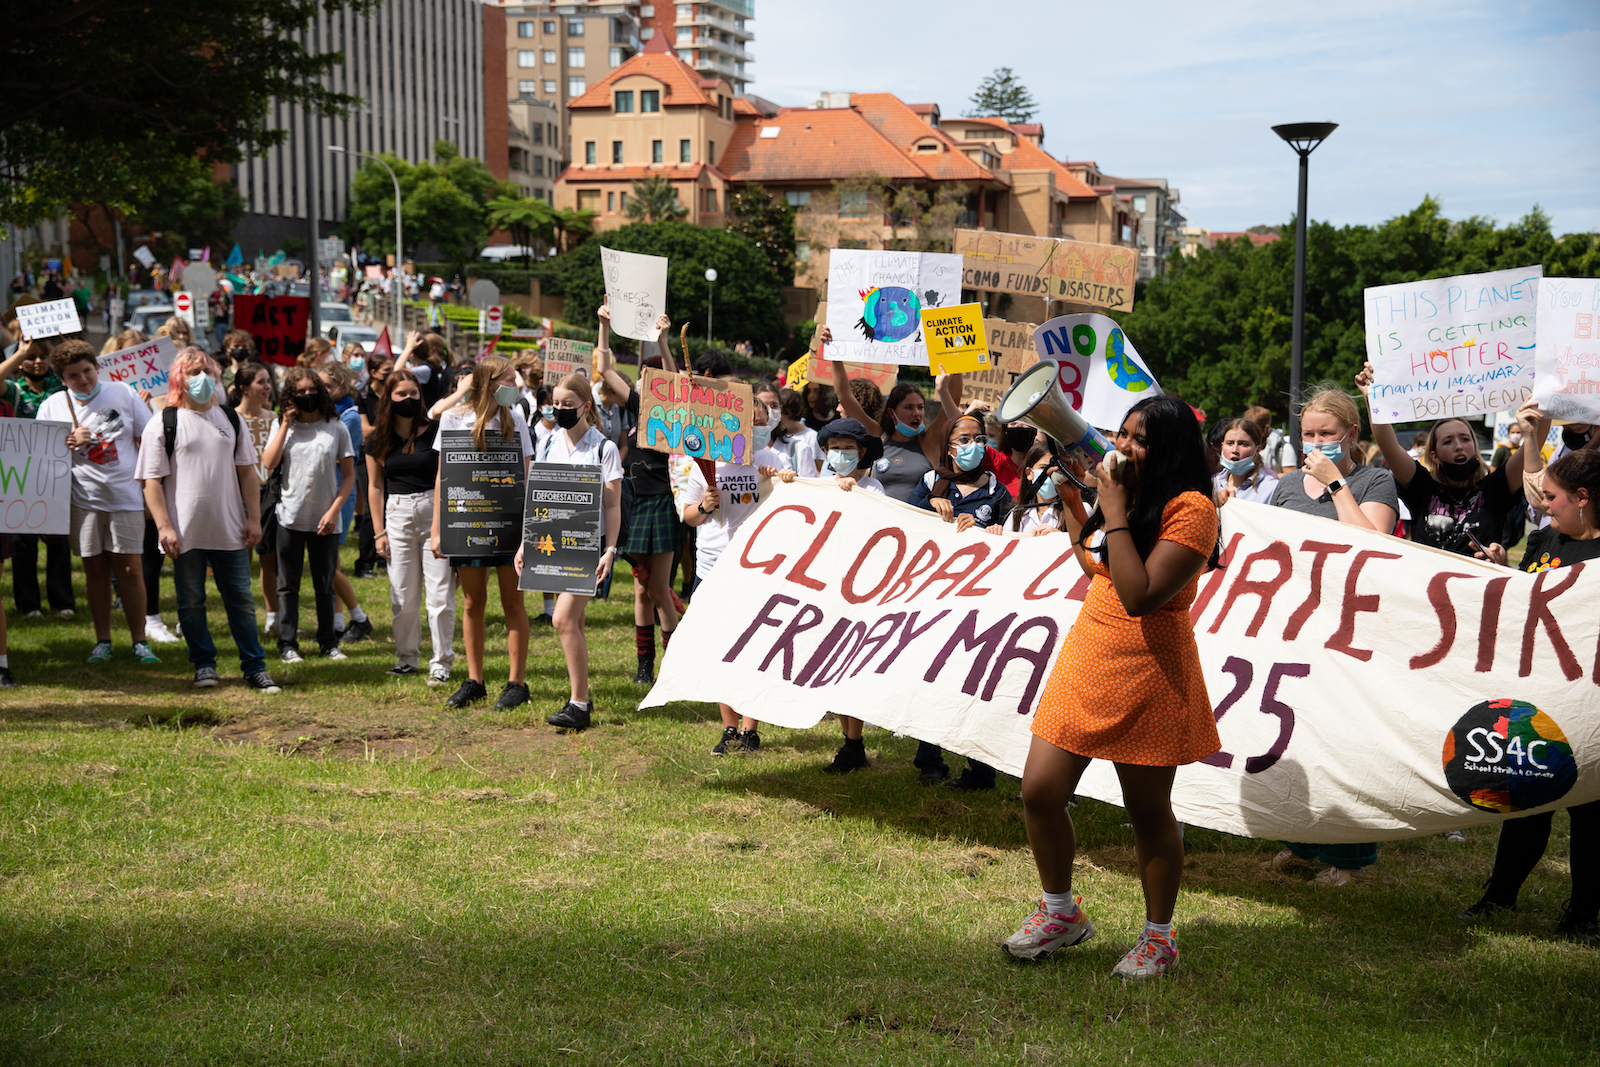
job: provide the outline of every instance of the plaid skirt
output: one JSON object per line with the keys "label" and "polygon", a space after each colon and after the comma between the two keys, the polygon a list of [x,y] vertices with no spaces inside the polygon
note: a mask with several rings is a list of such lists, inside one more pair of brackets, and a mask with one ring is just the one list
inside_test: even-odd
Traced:
{"label": "plaid skirt", "polygon": [[627,551],[636,556],[673,552],[680,546],[684,528],[676,513],[673,496],[668,493],[657,496],[636,498],[633,503]]}

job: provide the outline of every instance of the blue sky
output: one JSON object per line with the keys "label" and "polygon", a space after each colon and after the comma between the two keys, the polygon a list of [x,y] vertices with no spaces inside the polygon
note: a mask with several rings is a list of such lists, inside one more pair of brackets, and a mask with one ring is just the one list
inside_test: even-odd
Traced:
{"label": "blue sky", "polygon": [[1337,121],[1341,128],[1311,157],[1310,217],[1340,224],[1375,223],[1410,210],[1431,192],[1451,219],[1478,214],[1509,223],[1538,203],[1552,218],[1556,233],[1600,230],[1600,2],[1561,0],[1546,3],[1422,2],[1202,0],[1118,4],[1024,0],[939,0],[908,5],[858,0],[757,0],[751,91],[784,105],[805,106],[827,91],[892,91],[909,102],[936,101],[946,115],[959,115],[984,74],[1009,65],[1034,93],[1052,155],[1095,159],[1106,172],[1128,177],[1164,177],[1181,190],[1181,208],[1192,224],[1219,231],[1287,221],[1295,209],[1296,156],[1269,128],[1291,121]]}

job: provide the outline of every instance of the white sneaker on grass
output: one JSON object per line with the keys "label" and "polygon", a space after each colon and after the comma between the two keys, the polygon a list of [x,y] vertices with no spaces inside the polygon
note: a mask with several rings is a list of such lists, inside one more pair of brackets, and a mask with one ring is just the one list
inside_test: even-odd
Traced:
{"label": "white sneaker on grass", "polygon": [[147,640],[152,643],[170,644],[175,643],[181,643],[182,639],[172,632],[158,615],[147,615],[145,625]]}
{"label": "white sneaker on grass", "polygon": [[1314,878],[1314,882],[1320,885],[1338,887],[1350,885],[1359,879],[1361,872],[1359,868],[1353,869],[1330,867],[1320,873]]}
{"label": "white sneaker on grass", "polygon": [[1000,943],[1002,951],[1013,958],[1027,960],[1042,959],[1057,949],[1083,943],[1094,935],[1094,928],[1081,904],[1081,898],[1074,898],[1076,913],[1070,917],[1048,912],[1042,899],[1020,929]]}
{"label": "white sneaker on grass", "polygon": [[281,663],[290,664],[299,664],[304,662],[303,658],[297,650],[291,647],[281,649],[280,656]]}
{"label": "white sneaker on grass", "polygon": [[1169,940],[1143,932],[1133,948],[1113,969],[1113,974],[1128,978],[1144,978],[1165,975],[1178,967],[1178,951],[1175,938]]}
{"label": "white sneaker on grass", "polygon": [[323,653],[324,658],[337,661],[344,661],[349,659],[348,655],[343,652],[337,645],[330,648]]}

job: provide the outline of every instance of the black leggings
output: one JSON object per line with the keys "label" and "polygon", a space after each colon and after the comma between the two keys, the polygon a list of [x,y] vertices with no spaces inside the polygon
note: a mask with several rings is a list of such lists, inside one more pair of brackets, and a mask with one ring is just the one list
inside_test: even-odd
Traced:
{"label": "black leggings", "polygon": [[[1492,874],[1484,899],[1508,908],[1514,906],[1521,886],[1546,851],[1552,826],[1554,811],[1503,822]],[[1600,910],[1600,800],[1567,809],[1571,821],[1569,859],[1572,883],[1569,911],[1578,921],[1593,921]]]}
{"label": "black leggings", "polygon": [[142,558],[142,568],[147,601],[146,613],[150,616],[158,616],[160,603],[159,585],[162,568],[166,557],[160,545],[158,528],[153,518],[146,516]]}

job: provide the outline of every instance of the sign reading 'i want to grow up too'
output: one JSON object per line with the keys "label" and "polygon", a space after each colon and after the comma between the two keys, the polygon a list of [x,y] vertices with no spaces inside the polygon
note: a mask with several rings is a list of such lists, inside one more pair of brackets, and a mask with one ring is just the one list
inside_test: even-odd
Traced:
{"label": "sign reading 'i want to grow up too'", "polygon": [[640,439],[645,448],[726,463],[749,464],[752,459],[752,389],[748,384],[713,378],[670,373],[646,367],[641,369]]}

